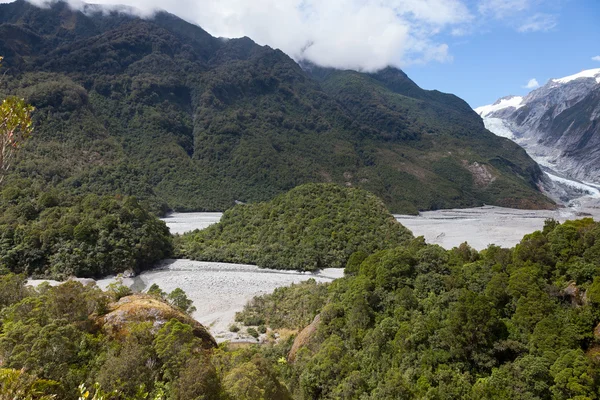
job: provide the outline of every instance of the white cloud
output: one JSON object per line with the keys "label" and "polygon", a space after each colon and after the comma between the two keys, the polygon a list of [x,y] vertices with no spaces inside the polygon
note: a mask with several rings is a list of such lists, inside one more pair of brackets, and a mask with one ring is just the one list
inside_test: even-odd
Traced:
{"label": "white cloud", "polygon": [[[437,35],[442,32],[457,32],[472,20],[473,16],[466,4],[466,0],[239,0],[92,0],[93,3],[107,5],[117,2],[137,8],[142,15],[147,16],[158,9],[164,9],[191,22],[196,23],[215,36],[232,37],[248,36],[260,44],[266,44],[282,50],[295,59],[305,58],[320,65],[365,70],[375,70],[390,65],[401,67],[411,63],[444,62],[452,59],[447,44],[440,41]],[[78,0],[67,0],[75,7],[82,8],[82,3]],[[43,0],[28,0],[39,5],[48,2]]]}
{"label": "white cloud", "polygon": [[595,61],[596,61],[600,62],[600,55],[592,57],[592,60]]}
{"label": "white cloud", "polygon": [[532,79],[531,78],[525,86],[522,86],[527,89],[535,89],[539,87],[540,87],[540,85],[537,80],[538,79],[533,78]]}
{"label": "white cloud", "polygon": [[518,27],[518,31],[523,33],[530,32],[548,31],[556,27],[557,23],[557,18],[555,15],[540,13],[538,13],[528,18]]}

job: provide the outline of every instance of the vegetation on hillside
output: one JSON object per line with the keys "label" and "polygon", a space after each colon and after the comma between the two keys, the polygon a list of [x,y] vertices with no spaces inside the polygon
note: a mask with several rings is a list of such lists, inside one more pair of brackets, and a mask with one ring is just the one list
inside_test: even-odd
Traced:
{"label": "vegetation on hillside", "polygon": [[[361,262],[349,263],[345,277],[328,285],[310,283],[279,289],[272,295],[264,296],[251,302],[239,317],[259,318],[269,326],[297,329],[319,313],[320,319],[318,326],[282,373],[295,399],[565,399],[597,399],[600,387],[600,225],[589,218],[560,224],[549,220],[543,230],[527,235],[514,249],[503,249],[492,245],[479,253],[465,244],[450,251],[415,240],[409,245],[376,252]],[[288,342],[280,345],[279,353],[285,353],[292,345]],[[312,315],[306,315],[306,304],[321,305],[310,308]]]}
{"label": "vegetation on hillside", "polygon": [[198,260],[256,264],[263,268],[290,269],[309,271],[329,267],[344,267],[349,257],[358,250],[367,253],[405,243],[412,237],[411,232],[397,222],[378,198],[363,190],[343,187],[333,184],[307,184],[296,188],[268,202],[237,206],[225,212],[220,222],[205,229],[186,234],[176,239],[176,250],[180,256]]}
{"label": "vegetation on hillside", "polygon": [[[247,325],[298,331],[311,322],[311,329],[303,331],[298,341],[283,337],[280,342],[231,350],[226,346],[215,350],[200,339],[185,318],[171,320],[156,329],[155,312],[149,310],[146,323],[137,311],[130,322],[119,313],[120,330],[102,328],[103,320],[130,302],[108,303],[119,296],[120,290],[104,291],[72,281],[57,287],[25,288],[23,275],[0,275],[0,355],[3,361],[1,392],[7,387],[37,393],[32,399],[53,394],[66,399],[76,398],[81,384],[108,399],[362,399],[597,399],[600,388],[600,223],[585,219],[562,223],[548,220],[543,230],[527,235],[512,250],[491,246],[479,253],[465,244],[448,251],[417,238],[370,254],[358,252],[347,262],[345,277],[326,285],[309,281],[254,299],[236,318]],[[155,302],[180,300],[179,304],[190,309],[184,293],[165,294],[156,285],[148,290]]]}
{"label": "vegetation on hillside", "polygon": [[219,41],[201,29],[164,12],[146,21],[123,13],[80,12],[69,10],[65,2],[57,2],[41,9],[21,0],[0,6],[0,54],[5,55],[7,77],[0,85],[0,98],[15,93],[35,106],[36,135],[25,147],[12,175],[58,185],[64,192],[133,195],[150,203],[155,211],[226,210],[236,202],[265,201],[307,182],[333,182],[366,189],[381,197],[392,211],[414,213],[418,210],[491,204],[530,208],[552,206],[534,185],[541,174],[539,168],[514,142],[492,135],[465,102],[451,95],[422,90],[400,71],[393,69],[374,75],[340,71],[322,76],[316,71],[306,71],[280,51],[257,45],[248,38]]}
{"label": "vegetation on hillside", "polygon": [[34,276],[41,276],[62,279],[72,276],[83,277],[100,277],[130,270],[136,273],[151,267],[157,262],[172,255],[172,239],[166,224],[149,212],[145,206],[132,197],[99,196],[91,194],[84,196],[73,196],[50,187],[40,186],[31,181],[24,180],[3,185],[0,191],[0,265],[2,270]]}
{"label": "vegetation on hillside", "polygon": [[[0,276],[0,353],[2,361],[0,372],[0,398],[8,399],[46,400],[51,399],[157,400],[169,400],[212,399],[216,400],[261,399],[289,399],[289,394],[279,380],[276,368],[254,349],[229,351],[225,348],[214,349],[214,344],[195,334],[195,329],[184,322],[186,318],[174,317],[168,321],[156,322],[157,312],[170,307],[157,296],[154,300],[161,309],[131,312],[136,318],[129,320],[122,312],[116,320],[125,326],[117,334],[101,325],[113,306],[114,293],[103,292],[94,285],[85,285],[71,281],[56,287],[43,285],[36,289],[25,286],[25,277],[21,275],[7,274]],[[169,313],[175,315],[178,311],[171,309]],[[135,297],[128,305],[135,305]],[[145,311],[147,320],[142,319]]]}

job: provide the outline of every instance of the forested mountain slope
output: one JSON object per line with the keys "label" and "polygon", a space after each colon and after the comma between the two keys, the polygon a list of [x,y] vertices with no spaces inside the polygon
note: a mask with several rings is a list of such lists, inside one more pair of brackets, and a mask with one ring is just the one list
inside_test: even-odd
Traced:
{"label": "forested mountain slope", "polygon": [[301,329],[313,321],[295,340],[276,346],[281,353],[288,354],[288,362],[281,371],[294,399],[546,399],[550,400],[597,399],[600,385],[600,270],[600,225],[590,219],[560,223],[548,220],[543,230],[527,235],[511,250],[491,245],[481,253],[471,249],[466,243],[448,252],[437,245],[426,245],[419,237],[406,245],[366,255],[356,254],[347,264],[344,277],[327,286],[313,282],[278,289],[272,294],[255,298],[236,319],[249,325],[264,324],[273,329]]}
{"label": "forested mountain slope", "polygon": [[6,75],[0,85],[0,95],[19,94],[36,106],[36,133],[23,152],[13,175],[42,180],[76,193],[122,193],[151,201],[157,210],[221,210],[231,207],[235,201],[260,202],[305,182],[332,182],[368,189],[382,198],[393,212],[414,212],[425,209],[491,204],[520,207],[548,207],[552,204],[538,192],[536,184],[541,173],[537,165],[516,144],[490,134],[467,104],[454,96],[421,89],[402,72],[391,68],[372,74],[302,67],[280,51],[258,45],[249,39],[216,39],[201,29],[165,12],[146,20],[123,13],[105,12],[89,5],[83,12],[71,10],[60,1],[41,9],[21,0],[0,6],[0,54],[5,56]]}

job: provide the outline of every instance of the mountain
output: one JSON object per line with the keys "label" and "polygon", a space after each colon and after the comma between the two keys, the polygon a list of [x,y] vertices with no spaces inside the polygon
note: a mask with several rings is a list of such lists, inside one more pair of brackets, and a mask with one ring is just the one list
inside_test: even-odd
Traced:
{"label": "mountain", "polygon": [[487,131],[478,115],[462,100],[450,94],[422,90],[399,69],[390,68],[371,74],[318,68],[305,63],[301,66],[281,51],[258,45],[248,38],[220,39],[172,15],[162,12],[148,19],[89,5],[76,12],[60,1],[42,9],[21,0],[0,6],[0,54],[5,55],[5,78],[0,85],[0,95],[19,94],[35,106],[36,131],[8,180],[27,179],[39,181],[76,193],[135,195],[151,203],[156,210],[224,210],[239,202],[261,202],[306,182],[329,182],[366,189],[381,197],[393,212],[415,212],[421,210],[489,204],[528,208],[546,208],[554,205],[537,190],[542,171],[520,147]]}
{"label": "mountain", "polygon": [[584,70],[577,74],[558,79],[552,79],[545,85],[533,91],[525,97],[513,96],[502,98],[492,105],[482,107],[475,109],[484,119],[487,128],[501,136],[509,137],[521,145],[541,164],[566,177],[594,184],[600,184],[600,69]]}

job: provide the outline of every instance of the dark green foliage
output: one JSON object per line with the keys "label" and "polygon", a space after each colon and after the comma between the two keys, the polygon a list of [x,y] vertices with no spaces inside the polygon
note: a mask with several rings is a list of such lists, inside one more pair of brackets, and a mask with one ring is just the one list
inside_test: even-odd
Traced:
{"label": "dark green foliage", "polygon": [[133,197],[126,198],[90,195],[84,196],[71,196],[66,193],[38,186],[30,181],[22,181],[2,186],[0,193],[0,206],[3,211],[0,217],[0,261],[3,267],[15,273],[60,278],[72,276],[85,277],[98,277],[122,272],[128,270],[139,271],[152,267],[154,263],[171,255],[172,251],[171,237],[165,224],[150,213]]}
{"label": "dark green foliage", "polygon": [[[272,363],[263,357],[254,349],[231,351],[225,349],[205,350],[201,339],[194,335],[192,327],[174,319],[158,327],[152,322],[129,322],[122,334],[115,336],[99,329],[99,310],[106,307],[106,302],[112,295],[102,291],[93,284],[87,285],[72,281],[53,287],[42,285],[38,289],[26,288],[18,275],[0,275],[0,299],[5,299],[0,314],[0,356],[3,366],[0,370],[0,398],[26,400],[57,398],[62,400],[91,399],[95,394],[107,400],[175,399],[180,400],[200,399],[204,400],[271,399],[291,399]],[[89,397],[78,397],[81,383],[91,391]],[[246,389],[261,396],[243,395]],[[10,297],[16,287],[20,296]],[[21,281],[21,288],[14,286]]]}
{"label": "dark green foliage", "polygon": [[[0,95],[18,94],[35,106],[35,134],[22,152],[12,177],[26,177],[54,184],[71,193],[133,195],[150,203],[154,211],[179,210],[225,210],[237,201],[262,202],[301,184],[311,182],[332,182],[360,187],[379,195],[393,212],[488,204],[529,208],[551,206],[535,187],[542,171],[515,143],[492,135],[466,103],[452,95],[422,90],[401,71],[390,68],[373,75],[348,71],[325,71],[307,66],[303,69],[281,51],[259,46],[247,38],[220,41],[197,27],[164,12],[145,20],[120,13],[71,12],[62,1],[41,9],[23,1],[0,5],[0,53],[5,56],[7,77],[0,86]],[[478,178],[478,171],[487,170],[494,179],[487,181]]]}
{"label": "dark green foliage", "polygon": [[188,258],[211,261],[221,261],[256,264],[261,267],[283,269],[312,270],[330,267],[344,267],[349,257],[357,251],[370,253],[378,249],[393,246],[407,242],[412,236],[410,232],[396,221],[379,199],[364,190],[346,188],[332,184],[306,184],[277,197],[271,202],[237,206],[225,213],[220,222],[204,230],[184,235],[177,240],[178,252]]}
{"label": "dark green foliage", "polygon": [[[528,235],[513,249],[503,249],[493,246],[479,253],[464,244],[449,251],[414,240],[405,246],[379,251],[365,258],[361,254],[354,257],[350,273],[329,285],[310,283],[279,289],[273,294],[256,298],[247,306],[242,315],[263,318],[270,327],[300,329],[320,313],[320,320],[316,329],[284,370],[288,385],[296,399],[410,399],[596,399],[600,388],[599,338],[593,334],[600,321],[597,272],[582,272],[582,264],[598,265],[595,260],[600,224],[586,219],[561,223],[549,222],[543,231]],[[283,351],[289,350],[290,343],[281,343]]]}

